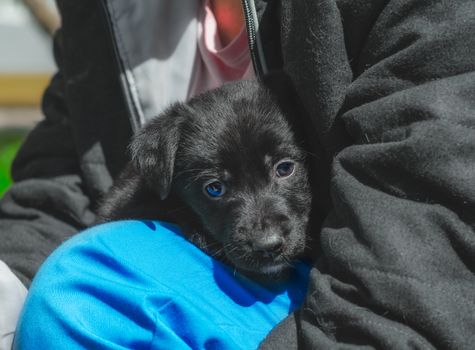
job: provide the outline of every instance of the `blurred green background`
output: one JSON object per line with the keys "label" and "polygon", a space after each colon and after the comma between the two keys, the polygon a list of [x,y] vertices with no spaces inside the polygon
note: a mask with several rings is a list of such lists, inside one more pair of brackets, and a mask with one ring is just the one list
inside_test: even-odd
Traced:
{"label": "blurred green background", "polygon": [[0,131],[0,196],[1,198],[11,183],[11,176],[10,174],[11,164],[16,153],[28,131],[28,129],[22,128],[2,128]]}

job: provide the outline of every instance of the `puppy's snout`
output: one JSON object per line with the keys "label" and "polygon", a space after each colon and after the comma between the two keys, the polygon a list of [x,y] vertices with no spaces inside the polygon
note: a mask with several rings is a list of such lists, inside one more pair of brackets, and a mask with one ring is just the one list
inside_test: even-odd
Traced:
{"label": "puppy's snout", "polygon": [[290,220],[288,216],[284,214],[278,213],[274,213],[272,214],[268,214],[263,216],[261,220],[261,226],[260,228],[264,230],[269,228],[272,227],[280,227],[284,232],[287,228]]}
{"label": "puppy's snout", "polygon": [[276,233],[271,233],[262,236],[257,239],[253,241],[252,246],[254,251],[262,253],[265,255],[274,255],[278,253],[282,250],[283,242],[283,237]]}
{"label": "puppy's snout", "polygon": [[270,197],[265,197],[254,201],[247,207],[241,208],[240,217],[235,229],[236,238],[245,243],[246,248],[253,252],[255,257],[272,258],[276,257],[285,251],[288,238],[292,230],[292,220],[284,203],[280,198]]}
{"label": "puppy's snout", "polygon": [[285,214],[277,213],[268,213],[261,216],[255,216],[253,220],[247,222],[237,227],[238,234],[247,236],[249,246],[255,253],[264,257],[274,257],[280,254],[283,250],[285,240],[291,230],[290,223],[290,219]]}

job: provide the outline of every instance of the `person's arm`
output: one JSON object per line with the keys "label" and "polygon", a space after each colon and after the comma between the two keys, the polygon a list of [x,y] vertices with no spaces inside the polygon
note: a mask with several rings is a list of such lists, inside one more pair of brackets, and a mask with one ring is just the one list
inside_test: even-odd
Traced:
{"label": "person's arm", "polygon": [[[344,103],[340,118],[354,145],[345,148],[334,158],[331,185],[333,210],[324,225],[320,239],[322,254],[313,272],[308,297],[300,311],[279,325],[261,347],[265,349],[332,348],[354,349],[362,346],[390,349],[468,349],[473,348],[475,323],[475,131],[475,3],[470,0],[451,1],[393,0],[378,8],[378,13],[364,28],[366,12],[372,6],[358,7],[363,2],[349,2],[336,11],[332,1],[318,1],[319,13],[315,20],[324,23],[319,16],[332,15],[330,34],[335,41],[322,49],[314,46],[319,62],[293,61],[287,56],[287,68],[297,85],[305,83],[298,70],[310,72],[309,64],[317,64],[328,78],[322,88],[341,83]],[[331,65],[343,60],[339,55],[327,56],[346,37],[346,54],[353,53],[351,64],[354,80],[348,85],[336,77],[345,70],[330,70]],[[302,29],[295,25],[290,37],[305,45],[325,38],[325,31]],[[345,11],[344,7],[353,9],[353,16],[342,21],[338,16]],[[303,3],[290,6],[294,12],[311,5]],[[315,94],[314,103],[324,98]],[[310,53],[304,47],[298,52]]]}
{"label": "person's arm", "polygon": [[17,321],[25,299],[27,292],[26,288],[20,281],[11,271],[5,263],[0,260],[0,308],[1,312],[0,317],[0,349],[11,349],[16,327]]}
{"label": "person's arm", "polygon": [[31,131],[19,152],[12,166],[13,185],[0,201],[0,260],[4,261],[26,286],[28,287],[39,266],[51,251],[80,228],[90,225],[95,217],[89,208],[90,200],[84,192],[77,154],[69,122],[69,112],[65,100],[65,85],[61,74],[60,55],[60,33],[55,38],[56,61],[60,67],[60,73],[55,75],[43,98],[43,110],[45,118]]}

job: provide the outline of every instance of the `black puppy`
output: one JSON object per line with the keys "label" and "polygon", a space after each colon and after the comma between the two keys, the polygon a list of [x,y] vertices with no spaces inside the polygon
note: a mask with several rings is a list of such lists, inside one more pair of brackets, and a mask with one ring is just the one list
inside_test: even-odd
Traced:
{"label": "black puppy", "polygon": [[284,114],[269,91],[258,82],[242,81],[231,83],[193,98],[189,102],[176,104],[146,125],[134,138],[130,146],[132,160],[106,197],[100,210],[100,215],[104,221],[132,218],[168,220],[179,225],[187,238],[208,253],[233,265],[239,270],[254,276],[271,275],[275,277],[284,273],[304,253],[307,243],[311,194],[303,151],[299,146]]}

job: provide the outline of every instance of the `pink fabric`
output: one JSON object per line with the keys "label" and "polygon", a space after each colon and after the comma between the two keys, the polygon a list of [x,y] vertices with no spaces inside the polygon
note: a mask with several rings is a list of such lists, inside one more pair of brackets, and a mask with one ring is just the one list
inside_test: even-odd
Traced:
{"label": "pink fabric", "polygon": [[239,34],[227,45],[223,47],[220,40],[217,28],[217,23],[211,8],[209,0],[204,1],[204,7],[199,19],[198,28],[198,35],[197,56],[194,74],[188,95],[189,98],[199,93],[218,87],[224,83],[230,81],[248,79],[254,79],[255,75],[253,69],[248,46],[247,32],[244,25]]}

